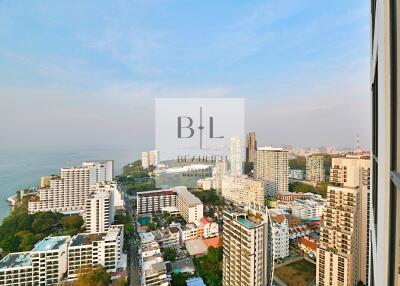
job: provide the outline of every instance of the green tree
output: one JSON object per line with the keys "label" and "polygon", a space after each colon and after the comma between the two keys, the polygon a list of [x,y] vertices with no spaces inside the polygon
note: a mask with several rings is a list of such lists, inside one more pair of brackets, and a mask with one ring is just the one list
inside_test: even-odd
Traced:
{"label": "green tree", "polygon": [[24,231],[20,231],[15,235],[20,238],[20,243],[19,247],[21,251],[30,251],[36,243],[38,240],[37,236],[29,231],[23,230]]}
{"label": "green tree", "polygon": [[21,239],[18,236],[14,235],[8,235],[1,243],[1,247],[3,250],[4,251],[8,253],[11,252],[16,252],[20,250],[20,247],[19,247]]}
{"label": "green tree", "polygon": [[111,283],[111,278],[110,276],[103,267],[100,267],[96,268],[91,268],[87,270],[81,271],[81,272],[78,276],[77,280],[75,281],[74,286],[109,286]]}
{"label": "green tree", "polygon": [[166,260],[173,262],[177,259],[176,258],[177,253],[175,249],[171,247],[167,248],[166,247],[165,252]]}
{"label": "green tree", "polygon": [[218,248],[209,247],[207,255],[200,257],[194,259],[194,263],[199,274],[203,279],[207,285],[212,286],[222,286],[222,247]]}

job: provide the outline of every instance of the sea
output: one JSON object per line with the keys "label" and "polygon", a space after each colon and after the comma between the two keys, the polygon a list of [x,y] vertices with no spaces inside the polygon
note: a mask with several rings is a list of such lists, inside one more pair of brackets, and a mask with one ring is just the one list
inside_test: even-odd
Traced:
{"label": "sea", "polygon": [[41,176],[56,174],[60,174],[60,168],[64,167],[79,166],[83,161],[98,160],[114,160],[115,174],[120,174],[122,167],[127,164],[139,159],[140,150],[132,149],[108,149],[104,150],[81,150],[75,151],[24,151],[20,152],[14,151],[0,151],[0,221],[6,217],[10,211],[10,206],[7,199],[15,194],[18,190],[35,187],[39,185]]}

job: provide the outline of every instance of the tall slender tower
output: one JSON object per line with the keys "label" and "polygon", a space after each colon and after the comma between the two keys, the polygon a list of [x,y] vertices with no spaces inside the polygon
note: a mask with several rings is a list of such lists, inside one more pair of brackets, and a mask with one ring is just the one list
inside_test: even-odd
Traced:
{"label": "tall slender tower", "polygon": [[230,154],[231,174],[233,176],[241,176],[242,174],[242,158],[241,141],[239,137],[232,137],[230,143]]}
{"label": "tall slender tower", "polygon": [[321,229],[321,235],[320,246],[317,252],[317,285],[354,285],[359,281],[368,284],[369,244],[369,222],[370,210],[369,206],[370,194],[370,161],[368,157],[364,157],[357,155],[349,155],[343,158],[333,158],[330,176],[330,186],[328,187],[327,200],[323,215],[324,219]]}
{"label": "tall slender tower", "polygon": [[251,132],[247,134],[246,141],[246,162],[254,163],[255,159],[256,151],[257,147],[256,134],[255,132]]}

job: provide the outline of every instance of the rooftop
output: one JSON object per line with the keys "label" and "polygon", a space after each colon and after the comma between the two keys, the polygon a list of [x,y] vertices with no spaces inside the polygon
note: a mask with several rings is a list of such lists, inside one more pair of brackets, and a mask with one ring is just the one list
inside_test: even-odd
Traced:
{"label": "rooftop", "polygon": [[30,256],[30,252],[22,252],[18,253],[13,253],[9,254],[0,261],[0,269],[11,268],[24,267],[28,267],[32,265],[32,261]]}
{"label": "rooftop", "polygon": [[72,238],[72,240],[70,246],[75,247],[73,246],[90,245],[95,241],[115,241],[120,233],[122,229],[120,225],[115,225],[108,230],[108,232],[100,233],[92,233],[88,234],[84,233],[78,234]]}
{"label": "rooftop", "polygon": [[175,187],[174,189],[177,194],[186,204],[191,205],[197,205],[202,204],[201,200],[187,190],[187,188],[183,186],[178,186],[180,187]]}
{"label": "rooftop", "polygon": [[54,250],[58,249],[70,239],[70,237],[68,236],[59,236],[55,237],[48,237],[42,240],[37,243],[36,244],[32,250],[33,251],[37,252],[42,251]]}
{"label": "rooftop", "polygon": [[109,192],[99,191],[94,191],[90,193],[89,197],[90,199],[95,198],[108,198],[110,197],[110,193]]}
{"label": "rooftop", "polygon": [[277,148],[269,146],[263,146],[265,147],[261,147],[257,148],[257,150],[262,151],[281,151],[288,152],[282,148]]}
{"label": "rooftop", "polygon": [[192,239],[194,240],[189,240],[185,241],[186,248],[190,255],[195,256],[205,254],[207,251],[207,247],[203,241],[202,239]]}

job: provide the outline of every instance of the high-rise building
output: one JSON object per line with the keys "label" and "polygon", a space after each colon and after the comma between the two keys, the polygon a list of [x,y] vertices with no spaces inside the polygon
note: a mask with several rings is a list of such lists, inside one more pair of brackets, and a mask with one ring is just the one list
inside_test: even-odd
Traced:
{"label": "high-rise building", "polygon": [[370,73],[371,85],[372,143],[371,204],[371,221],[370,234],[371,238],[370,285],[399,285],[400,281],[400,170],[400,105],[399,68],[400,64],[399,49],[399,24],[400,19],[399,2],[394,0],[376,0],[370,1],[371,7],[371,41],[370,48],[371,54]]}
{"label": "high-rise building", "polygon": [[272,285],[273,269],[272,248],[272,244],[270,240],[270,233],[269,218],[267,210],[244,209],[231,212],[225,211],[224,216],[223,243],[223,277],[222,286],[229,286],[244,285],[253,286],[259,286]]}
{"label": "high-rise building", "polygon": [[93,191],[86,200],[85,215],[86,232],[92,233],[107,232],[112,223],[114,217],[113,196],[113,192]]}
{"label": "high-rise building", "polygon": [[232,137],[230,140],[230,158],[229,156],[230,162],[230,175],[233,176],[241,176],[243,171],[243,168],[242,163],[243,165],[242,156],[242,150],[241,141],[239,137]]}
{"label": "high-rise building", "polygon": [[306,180],[316,183],[324,182],[325,180],[324,159],[324,157],[320,155],[311,155],[306,157]]}
{"label": "high-rise building", "polygon": [[[323,214],[324,219],[321,229],[321,241],[320,246],[317,252],[317,285],[353,285],[360,281],[367,285],[368,281],[369,253],[368,242],[369,244],[369,219],[370,213],[369,209],[370,191],[370,162],[369,158],[358,155],[347,155],[349,156],[338,158],[333,158],[330,174],[330,182],[331,186],[328,187],[327,200]],[[357,253],[356,257],[353,253]]]}
{"label": "high-rise building", "polygon": [[224,176],[222,180],[222,196],[227,200],[239,205],[243,203],[248,204],[252,203],[262,205],[264,205],[264,193],[265,193],[263,181],[257,181],[251,178],[243,176],[238,177]]}
{"label": "high-rise building", "polygon": [[232,137],[230,141],[230,170],[231,176],[241,176],[243,171],[242,160],[242,156],[241,141],[239,137]]}
{"label": "high-rise building", "polygon": [[255,158],[255,154],[257,147],[256,134],[255,132],[251,132],[247,134],[246,141],[246,162],[254,163]]}
{"label": "high-rise building", "polygon": [[225,160],[217,160],[215,163],[215,165],[213,171],[213,187],[219,192],[221,192],[222,188],[222,183],[223,175],[224,177],[227,173],[227,161]]}
{"label": "high-rise building", "polygon": [[145,151],[141,153],[141,160],[142,168],[144,169],[148,169],[150,165],[149,162],[149,153]]}
{"label": "high-rise building", "polygon": [[276,195],[278,193],[283,193],[288,191],[288,178],[289,174],[288,161],[288,152],[280,148],[266,147],[262,147],[257,149],[256,153],[255,164],[255,179],[264,181],[266,185],[266,196]]}
{"label": "high-rise building", "polygon": [[142,152],[141,156],[142,166],[143,169],[147,169],[150,167],[155,167],[159,165],[159,151],[157,150],[154,150],[146,152]]}
{"label": "high-rise building", "polygon": [[353,253],[358,253],[359,249],[357,244],[358,226],[358,217],[357,204],[359,204],[359,190],[355,188],[339,187],[329,186],[327,192],[328,199],[327,204],[324,210],[324,217],[323,224],[320,231],[320,245],[317,251],[316,283],[320,286],[337,285],[344,285],[348,286],[353,285],[357,282],[356,272],[357,258]]}
{"label": "high-rise building", "polygon": [[112,181],[114,172],[113,167],[114,162],[111,160],[109,161],[104,161],[84,162],[81,167],[62,168],[60,176],[50,176],[45,180],[41,180],[44,186],[38,190],[38,196],[32,197],[28,204],[28,212],[33,213],[40,211],[68,212],[72,211],[83,212],[85,208],[86,200],[91,191],[90,188],[98,182],[107,181]]}

